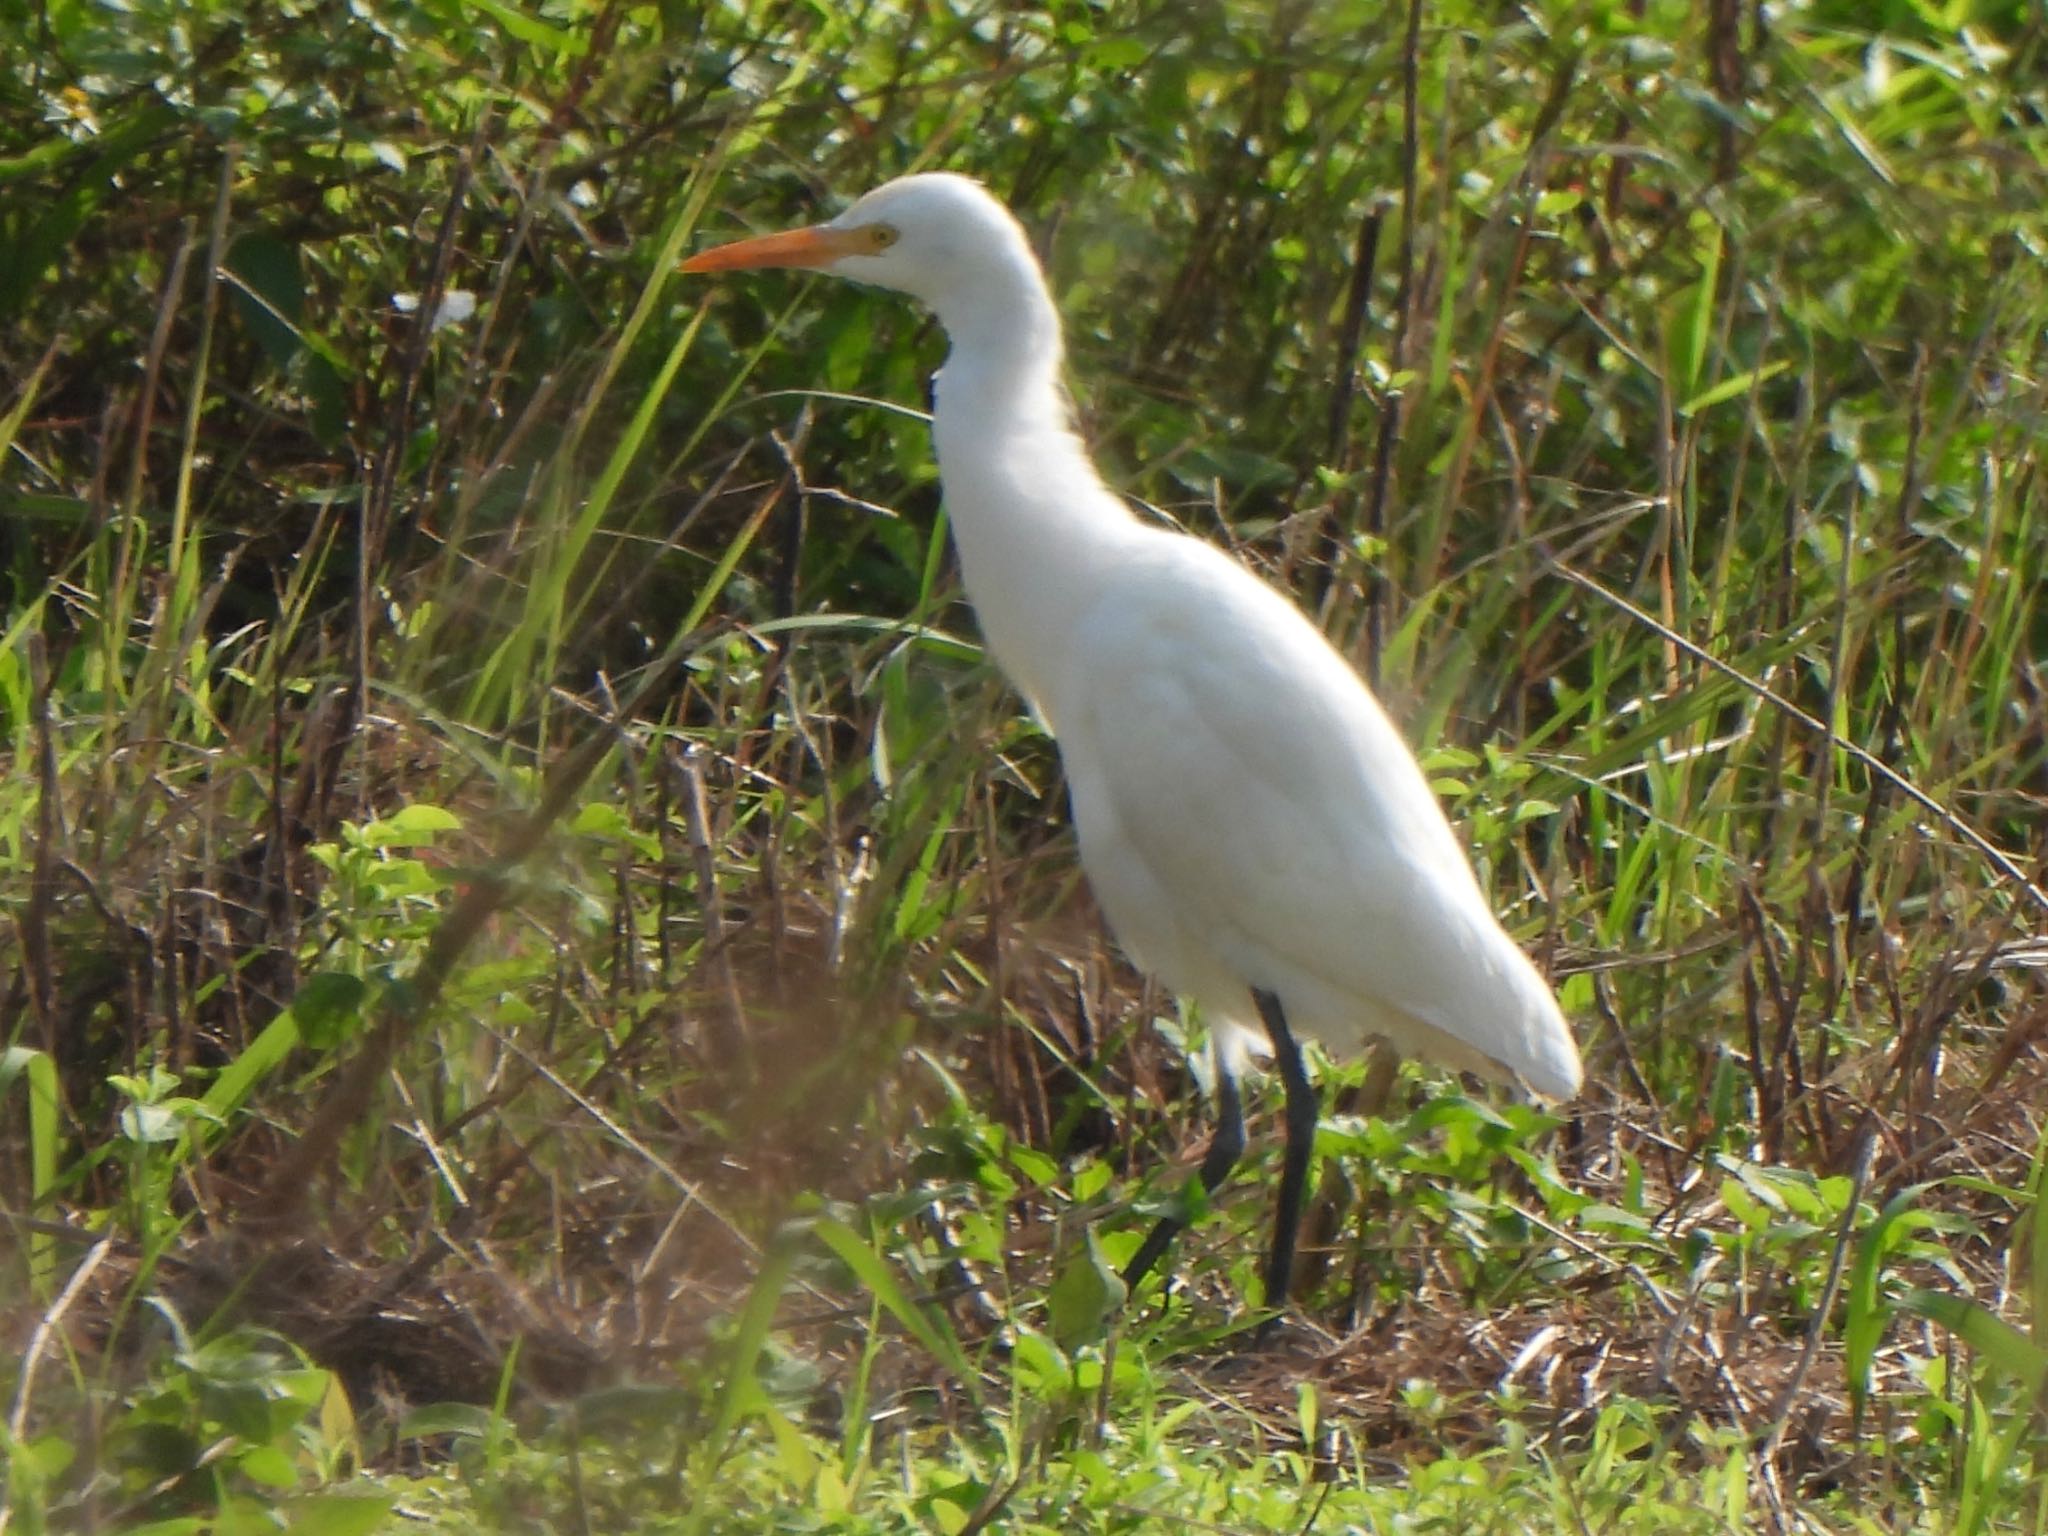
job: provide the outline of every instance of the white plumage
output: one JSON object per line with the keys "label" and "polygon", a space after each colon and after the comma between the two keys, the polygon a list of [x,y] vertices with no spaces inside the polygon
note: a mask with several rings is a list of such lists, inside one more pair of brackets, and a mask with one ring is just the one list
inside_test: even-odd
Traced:
{"label": "white plumage", "polygon": [[[930,173],[885,184],[827,224],[719,248],[684,263],[692,272],[763,266],[806,266],[909,293],[935,310],[953,345],[936,387],[933,436],[965,582],[992,654],[1056,736],[1067,773],[1084,865],[1117,937],[1136,961],[1199,1006],[1217,1034],[1222,1124],[1202,1174],[1213,1190],[1243,1144],[1235,1079],[1247,1049],[1273,1046],[1289,1092],[1289,1156],[1266,1285],[1270,1305],[1284,1301],[1314,1114],[1291,1029],[1348,1052],[1372,1035],[1447,1065],[1517,1078],[1541,1094],[1568,1098],[1582,1082],[1578,1052],[1549,987],[1498,924],[1418,764],[1359,676],[1291,601],[1217,548],[1139,520],[1101,481],[1071,428],[1059,381],[1062,352],[1057,316],[1027,239],[1010,212],[972,180]],[[1165,1221],[1130,1266],[1133,1282],[1155,1259],[1179,1223]]]}

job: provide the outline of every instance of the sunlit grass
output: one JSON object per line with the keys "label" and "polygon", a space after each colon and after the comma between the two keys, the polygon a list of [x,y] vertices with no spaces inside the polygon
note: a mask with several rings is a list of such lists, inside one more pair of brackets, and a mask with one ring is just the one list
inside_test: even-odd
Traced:
{"label": "sunlit grass", "polygon": [[[533,11],[52,11],[38,46],[0,62],[0,717],[6,1036],[0,1043],[0,1199],[9,1228],[4,1523],[14,1529],[1968,1531],[2040,1529],[2042,829],[2044,140],[2031,22],[1811,5],[1724,39],[1696,6],[1503,16],[1468,6],[1360,6],[1047,12],[745,4],[641,13],[570,2]],[[983,663],[950,569],[920,406],[938,338],[894,299],[800,280],[712,290],[671,276],[681,251],[932,163],[982,174],[1040,233],[1067,319],[1083,424],[1117,485],[1318,605],[1423,752],[1506,922],[1555,977],[1587,1052],[1591,1087],[1556,1116],[1473,1096],[1427,1072],[1324,1060],[1312,1238],[1293,1333],[1246,1348],[1276,1138],[1259,1095],[1247,1167],[1180,1244],[1176,1281],[1120,1309],[1102,1277],[1182,1189],[1205,1132],[1202,1029],[1116,958],[1077,874],[1054,747]],[[467,320],[431,324],[446,292],[477,297]]]}

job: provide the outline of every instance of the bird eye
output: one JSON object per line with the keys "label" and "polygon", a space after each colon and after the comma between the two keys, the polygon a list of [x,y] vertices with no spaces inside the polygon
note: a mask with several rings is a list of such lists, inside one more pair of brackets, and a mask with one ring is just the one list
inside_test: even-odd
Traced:
{"label": "bird eye", "polygon": [[899,232],[892,226],[885,224],[875,224],[869,228],[869,240],[873,250],[880,251],[893,246],[899,238]]}

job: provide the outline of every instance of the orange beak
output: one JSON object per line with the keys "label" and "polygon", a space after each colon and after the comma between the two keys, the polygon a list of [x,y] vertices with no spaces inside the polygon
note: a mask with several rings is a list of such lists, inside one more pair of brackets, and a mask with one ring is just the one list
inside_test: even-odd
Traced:
{"label": "orange beak", "polygon": [[734,242],[704,251],[680,263],[681,272],[696,273],[765,268],[822,269],[858,248],[855,232],[819,225]]}

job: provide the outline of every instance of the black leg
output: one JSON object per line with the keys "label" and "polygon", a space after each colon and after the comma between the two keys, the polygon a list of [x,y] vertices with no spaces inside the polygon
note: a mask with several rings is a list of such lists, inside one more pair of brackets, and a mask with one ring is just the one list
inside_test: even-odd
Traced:
{"label": "black leg", "polygon": [[1279,999],[1270,992],[1254,989],[1253,998],[1273,1044],[1276,1062],[1285,1090],[1285,1151],[1272,1246],[1266,1274],[1265,1306],[1278,1310],[1288,1304],[1294,1255],[1301,1223],[1308,1167],[1320,1110],[1298,1046],[1289,1029]]}
{"label": "black leg", "polygon": [[[1206,1193],[1214,1195],[1244,1151],[1245,1131],[1240,1088],[1234,1074],[1218,1059],[1218,1123],[1198,1173]],[[1158,1222],[1122,1275],[1127,1288],[1134,1289],[1160,1258],[1186,1222],[1169,1215]]]}

